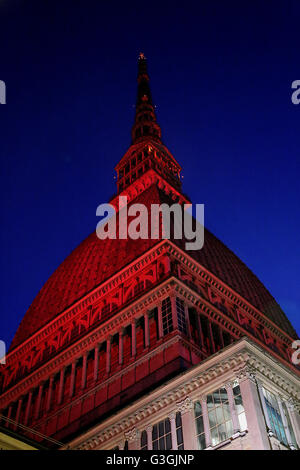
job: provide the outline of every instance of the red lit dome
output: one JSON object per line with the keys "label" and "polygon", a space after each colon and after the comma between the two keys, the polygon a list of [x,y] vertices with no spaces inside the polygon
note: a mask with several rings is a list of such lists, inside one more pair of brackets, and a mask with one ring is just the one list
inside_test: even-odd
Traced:
{"label": "red lit dome", "polygon": [[[24,317],[11,344],[11,349],[17,346],[97,286],[155,245],[160,240],[122,240],[98,239],[96,233],[92,233],[71,253],[52,275],[35,298]],[[244,263],[228,248],[209,231],[205,229],[205,242],[202,250],[188,253],[197,261],[261,311],[292,337],[298,337],[284,313],[266,288]],[[137,197],[135,201],[147,205],[173,202],[156,185],[152,185]],[[178,245],[184,242],[173,240]]]}
{"label": "red lit dome", "polygon": [[[96,233],[92,233],[63,262],[44,285],[25,315],[11,344],[11,349],[17,346],[77,301],[114,274],[155,245],[160,240],[122,240],[98,240]],[[141,54],[139,59],[138,78],[138,86],[135,121],[132,130],[132,144],[116,167],[118,178],[118,194],[126,194],[132,200],[147,205],[164,203],[173,204],[176,198],[183,202],[187,200],[181,191],[180,173],[181,167],[161,141],[161,130],[157,122],[149,85],[146,58]],[[280,307],[265,287],[238,257],[206,229],[204,246],[202,250],[195,252],[188,251],[197,261],[262,312],[293,338],[298,336]],[[148,173],[150,169],[158,178],[149,183]],[[148,181],[141,191],[141,178]],[[174,240],[175,244],[180,245],[180,241]],[[172,198],[165,193],[172,193]]]}

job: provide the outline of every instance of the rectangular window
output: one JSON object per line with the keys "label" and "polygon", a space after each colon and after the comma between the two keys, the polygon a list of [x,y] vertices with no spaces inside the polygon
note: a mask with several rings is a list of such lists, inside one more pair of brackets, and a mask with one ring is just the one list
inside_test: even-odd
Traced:
{"label": "rectangular window", "polygon": [[203,413],[201,405],[199,401],[198,401],[194,403],[194,409],[196,424],[196,429],[198,445],[198,449],[201,450],[206,448],[206,444],[204,428],[203,417]]}
{"label": "rectangular window", "polygon": [[276,397],[274,394],[263,388],[263,393],[268,414],[270,422],[271,430],[274,434],[284,445],[288,445],[283,423],[278,402]]}
{"label": "rectangular window", "polygon": [[162,308],[161,310],[162,316],[163,334],[165,335],[172,331],[173,331],[172,310],[171,301],[169,297],[162,301]]}
{"label": "rectangular window", "polygon": [[176,298],[176,307],[178,323],[178,328],[183,334],[187,335],[187,329],[185,313],[185,309],[183,300],[177,297]]}
{"label": "rectangular window", "polygon": [[229,404],[228,399],[226,388],[222,388],[218,390],[207,396],[207,400],[208,414],[210,429],[211,434],[212,446],[215,446],[231,437],[233,433],[233,428]]}
{"label": "rectangular window", "polygon": [[169,418],[166,419],[153,426],[152,435],[152,440],[153,450],[171,450],[172,448],[171,427]]}

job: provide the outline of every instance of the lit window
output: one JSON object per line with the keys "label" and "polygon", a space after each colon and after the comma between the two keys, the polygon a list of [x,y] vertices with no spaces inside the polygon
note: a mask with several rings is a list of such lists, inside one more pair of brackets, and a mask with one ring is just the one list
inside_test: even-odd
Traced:
{"label": "lit window", "polygon": [[171,450],[172,448],[171,427],[169,418],[166,419],[153,426],[152,434],[152,438],[153,450]]}
{"label": "lit window", "polygon": [[247,425],[246,416],[243,404],[240,388],[239,384],[236,381],[233,386],[233,391],[235,406],[236,412],[238,416],[240,427],[240,431],[244,431],[247,429]]}
{"label": "lit window", "polygon": [[196,422],[196,429],[198,445],[198,449],[201,450],[206,448],[206,444],[204,426],[203,417],[203,413],[201,405],[199,401],[196,401],[194,405],[194,410]]}
{"label": "lit window", "polygon": [[185,312],[184,303],[182,299],[178,298],[176,298],[176,306],[178,323],[178,327],[179,331],[180,331],[186,335],[187,335],[187,327],[186,323]]}
{"label": "lit window", "polygon": [[286,445],[288,444],[286,436],[278,402],[276,397],[274,394],[263,388],[263,393],[265,401],[270,422],[271,430],[278,439]]}
{"label": "lit window", "polygon": [[172,311],[171,302],[170,298],[168,297],[162,301],[162,311],[161,309],[162,316],[163,334],[165,335],[172,331],[173,331]]}
{"label": "lit window", "polygon": [[216,445],[232,436],[233,432],[233,428],[228,399],[226,388],[222,388],[218,390],[207,396],[207,400],[208,414],[211,436],[212,446]]}

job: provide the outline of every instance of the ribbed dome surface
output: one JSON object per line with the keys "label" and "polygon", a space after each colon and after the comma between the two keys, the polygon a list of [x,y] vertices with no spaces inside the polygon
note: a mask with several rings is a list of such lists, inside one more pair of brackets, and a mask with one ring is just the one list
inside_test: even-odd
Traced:
{"label": "ribbed dome surface", "polygon": [[[94,232],[81,243],[65,260],[52,275],[39,292],[22,320],[11,345],[11,349],[17,346],[71,305],[104,281],[155,245],[160,240],[114,240],[108,239],[100,241]],[[201,264],[250,302],[254,306],[259,309],[287,333],[293,337],[297,336],[291,324],[280,307],[265,287],[238,257],[211,233],[205,229],[205,241],[203,249],[195,252],[189,250],[188,254],[193,257]],[[134,202],[146,204],[149,208],[150,204],[173,203],[156,185],[152,185],[137,197]],[[182,241],[174,240],[175,243],[181,245]]]}

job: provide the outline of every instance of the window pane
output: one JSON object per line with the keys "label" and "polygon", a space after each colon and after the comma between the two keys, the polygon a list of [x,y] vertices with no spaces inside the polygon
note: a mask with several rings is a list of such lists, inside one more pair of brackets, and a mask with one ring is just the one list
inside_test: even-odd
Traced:
{"label": "window pane", "polygon": [[209,418],[209,423],[211,428],[212,427],[216,426],[217,423],[216,418],[215,410],[211,410],[208,414]]}
{"label": "window pane", "polygon": [[217,428],[216,427],[211,430],[212,445],[214,446],[218,444],[219,442],[219,437]]}
{"label": "window pane", "polygon": [[222,407],[220,406],[216,408],[216,422],[219,424],[223,422],[224,421],[224,417]]}
{"label": "window pane", "polygon": [[226,404],[224,404],[223,407],[224,416],[225,420],[230,420],[231,418],[231,416],[230,407],[228,403]]}
{"label": "window pane", "polygon": [[170,450],[172,449],[172,445],[171,434],[168,434],[166,437],[166,450]]}
{"label": "window pane", "polygon": [[167,419],[165,421],[165,432],[166,434],[170,432],[171,432],[171,428],[170,421],[171,420]]}
{"label": "window pane", "polygon": [[163,437],[159,439],[159,449],[161,450],[165,450],[165,444],[164,439]]}
{"label": "window pane", "polygon": [[200,402],[197,401],[194,405],[194,408],[196,417],[201,415],[202,413],[202,408]]}
{"label": "window pane", "polygon": [[197,434],[200,434],[204,432],[204,429],[203,418],[201,417],[197,419],[196,422]]}
{"label": "window pane", "polygon": [[218,426],[218,430],[219,434],[220,442],[225,440],[227,439],[227,435],[226,426],[225,424],[222,424]]}
{"label": "window pane", "polygon": [[269,416],[271,429],[277,438],[287,446],[287,441],[285,433],[277,399],[275,395],[267,390],[263,388],[263,392],[265,399],[267,410]]}
{"label": "window pane", "polygon": [[153,427],[152,434],[152,438],[153,440],[157,439],[158,435],[157,425],[154,425]]}
{"label": "window pane", "polygon": [[199,436],[198,437],[198,446],[200,450],[206,448],[205,435],[203,434]]}

